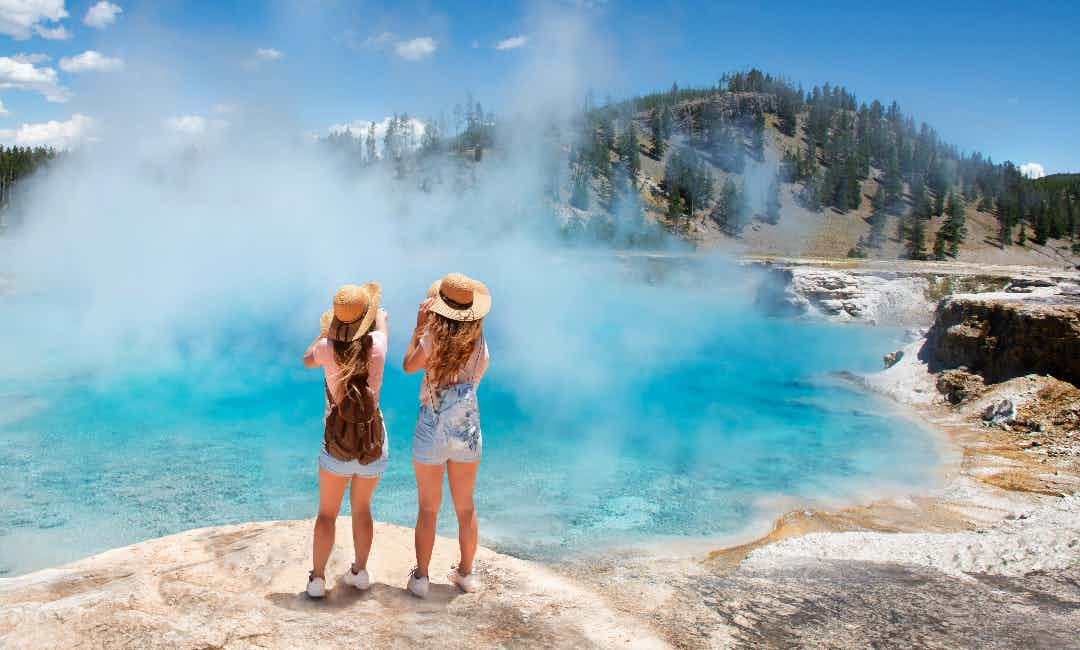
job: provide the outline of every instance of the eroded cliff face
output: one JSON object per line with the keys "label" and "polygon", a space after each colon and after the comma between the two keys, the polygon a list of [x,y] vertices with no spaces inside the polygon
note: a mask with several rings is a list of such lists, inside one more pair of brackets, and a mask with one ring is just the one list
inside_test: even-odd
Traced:
{"label": "eroded cliff face", "polygon": [[934,305],[927,296],[930,283],[926,278],[888,274],[864,274],[846,270],[805,267],[775,268],[763,282],[758,291],[758,304],[772,313],[782,316],[815,316],[842,322],[862,322],[881,325],[927,325]]}
{"label": "eroded cliff face", "polygon": [[1031,373],[1050,375],[1073,384],[1080,384],[1080,296],[1065,294],[1050,297],[1022,296],[995,293],[983,295],[972,294],[951,296],[942,300],[937,307],[934,322],[919,353],[933,371],[964,367],[992,384]]}

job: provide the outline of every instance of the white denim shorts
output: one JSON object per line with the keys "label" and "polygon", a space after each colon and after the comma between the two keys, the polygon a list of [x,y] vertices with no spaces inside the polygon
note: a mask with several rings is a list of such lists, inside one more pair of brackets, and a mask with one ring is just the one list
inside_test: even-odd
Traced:
{"label": "white denim shorts", "polygon": [[439,465],[448,462],[472,462],[480,460],[482,453],[482,439],[478,406],[474,384],[461,383],[449,386],[443,390],[435,408],[421,407],[414,431],[413,444],[413,459],[422,464]]}
{"label": "white denim shorts", "polygon": [[333,474],[344,477],[376,478],[381,476],[387,468],[389,460],[389,436],[385,429],[385,419],[384,426],[385,437],[383,443],[382,456],[372,463],[365,465],[356,460],[345,461],[335,458],[329,454],[324,445],[318,459],[319,467]]}

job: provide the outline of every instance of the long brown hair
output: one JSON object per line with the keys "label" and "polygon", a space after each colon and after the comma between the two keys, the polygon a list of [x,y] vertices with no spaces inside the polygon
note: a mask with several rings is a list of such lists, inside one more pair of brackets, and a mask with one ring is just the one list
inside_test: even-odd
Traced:
{"label": "long brown hair", "polygon": [[350,342],[332,341],[335,360],[339,368],[339,379],[342,385],[344,396],[350,398],[359,403],[363,402],[369,374],[368,363],[373,342],[371,334],[375,328],[374,321],[368,331],[358,339]]}
{"label": "long brown hair", "polygon": [[430,386],[441,387],[450,384],[465,366],[475,349],[477,343],[482,335],[482,319],[471,321],[459,321],[450,319],[430,311],[426,326],[427,333],[431,339],[433,348],[425,369]]}

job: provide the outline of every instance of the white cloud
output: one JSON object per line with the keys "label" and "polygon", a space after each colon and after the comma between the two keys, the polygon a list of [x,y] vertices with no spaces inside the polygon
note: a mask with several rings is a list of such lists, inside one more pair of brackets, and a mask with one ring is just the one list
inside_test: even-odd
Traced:
{"label": "white cloud", "polygon": [[221,132],[229,126],[229,122],[221,118],[214,118],[208,119],[202,115],[190,114],[168,118],[165,122],[167,129],[175,133],[185,136],[197,136],[213,132]]}
{"label": "white cloud", "polygon": [[2,101],[0,101],[0,117],[5,117],[9,115],[10,115],[10,111],[7,110]]}
{"label": "white cloud", "polygon": [[70,97],[70,91],[59,84],[58,75],[55,69],[48,67],[39,67],[28,61],[26,55],[20,55],[16,57],[0,57],[0,90],[9,89],[29,90],[41,93],[47,101],[58,103],[66,102]]}
{"label": "white cloud", "polygon": [[115,23],[119,14],[124,10],[118,5],[103,0],[93,5],[86,13],[83,19],[83,23],[95,29],[104,29]]}
{"label": "white cloud", "polygon": [[5,34],[17,40],[25,40],[30,38],[34,29],[44,22],[55,22],[69,16],[64,7],[64,0],[0,0],[0,34]]}
{"label": "white cloud", "polygon": [[250,69],[256,68],[263,64],[280,60],[285,56],[281,51],[273,48],[257,48],[251,58],[247,60],[243,63],[243,67]]}
{"label": "white cloud", "polygon": [[73,34],[67,30],[65,26],[61,25],[51,28],[50,28],[39,25],[33,28],[38,35],[47,40],[67,40],[72,38]]}
{"label": "white cloud", "polygon": [[498,42],[494,47],[498,50],[507,50],[519,48],[523,46],[527,43],[528,39],[525,35],[517,35]]}
{"label": "white cloud", "polygon": [[437,50],[437,44],[435,40],[430,37],[420,37],[409,40],[398,42],[395,46],[395,53],[400,57],[406,60],[415,61],[429,57]]}
{"label": "white cloud", "polygon": [[95,135],[98,126],[95,120],[79,113],[75,113],[68,121],[51,121],[43,123],[31,124],[24,123],[16,129],[0,129],[0,142],[12,145],[23,146],[49,146],[59,149],[69,149],[84,143],[92,142],[97,139]]}
{"label": "white cloud", "polygon": [[104,56],[95,50],[88,50],[74,57],[60,58],[59,67],[64,71],[70,73],[93,72],[106,72],[119,70],[124,67],[123,59]]}
{"label": "white cloud", "polygon": [[267,62],[280,60],[283,56],[282,52],[273,48],[258,48],[255,52],[255,57],[257,60]]}
{"label": "white cloud", "polygon": [[391,32],[383,32],[377,35],[370,36],[364,39],[360,39],[359,35],[353,29],[345,29],[338,40],[346,47],[354,51],[369,50],[378,51],[383,49],[391,43],[397,36]]}
{"label": "white cloud", "polygon": [[199,134],[205,132],[207,125],[207,121],[204,117],[197,115],[187,115],[183,116],[172,117],[166,120],[167,127],[175,132],[187,134]]}
{"label": "white cloud", "polygon": [[1046,174],[1044,167],[1040,164],[1035,162],[1028,162],[1020,166],[1020,171],[1022,175],[1033,179],[1043,178]]}
{"label": "white cloud", "polygon": [[22,63],[36,64],[50,60],[50,56],[43,54],[33,54],[19,53],[10,58],[17,62]]}

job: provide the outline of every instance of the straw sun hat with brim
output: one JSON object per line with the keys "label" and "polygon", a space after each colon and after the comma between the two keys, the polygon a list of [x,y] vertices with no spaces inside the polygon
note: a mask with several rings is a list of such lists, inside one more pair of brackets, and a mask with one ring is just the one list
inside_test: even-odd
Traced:
{"label": "straw sun hat with brim", "polygon": [[381,287],[374,282],[360,286],[351,284],[341,287],[334,296],[332,309],[324,313],[320,320],[321,328],[329,339],[342,342],[350,342],[358,339],[369,331],[381,303]]}
{"label": "straw sun hat with brim", "polygon": [[473,321],[481,319],[491,310],[491,298],[489,290],[483,283],[459,273],[451,273],[432,285],[429,290],[429,296],[434,299],[430,307],[431,311],[452,320],[463,321]]}

